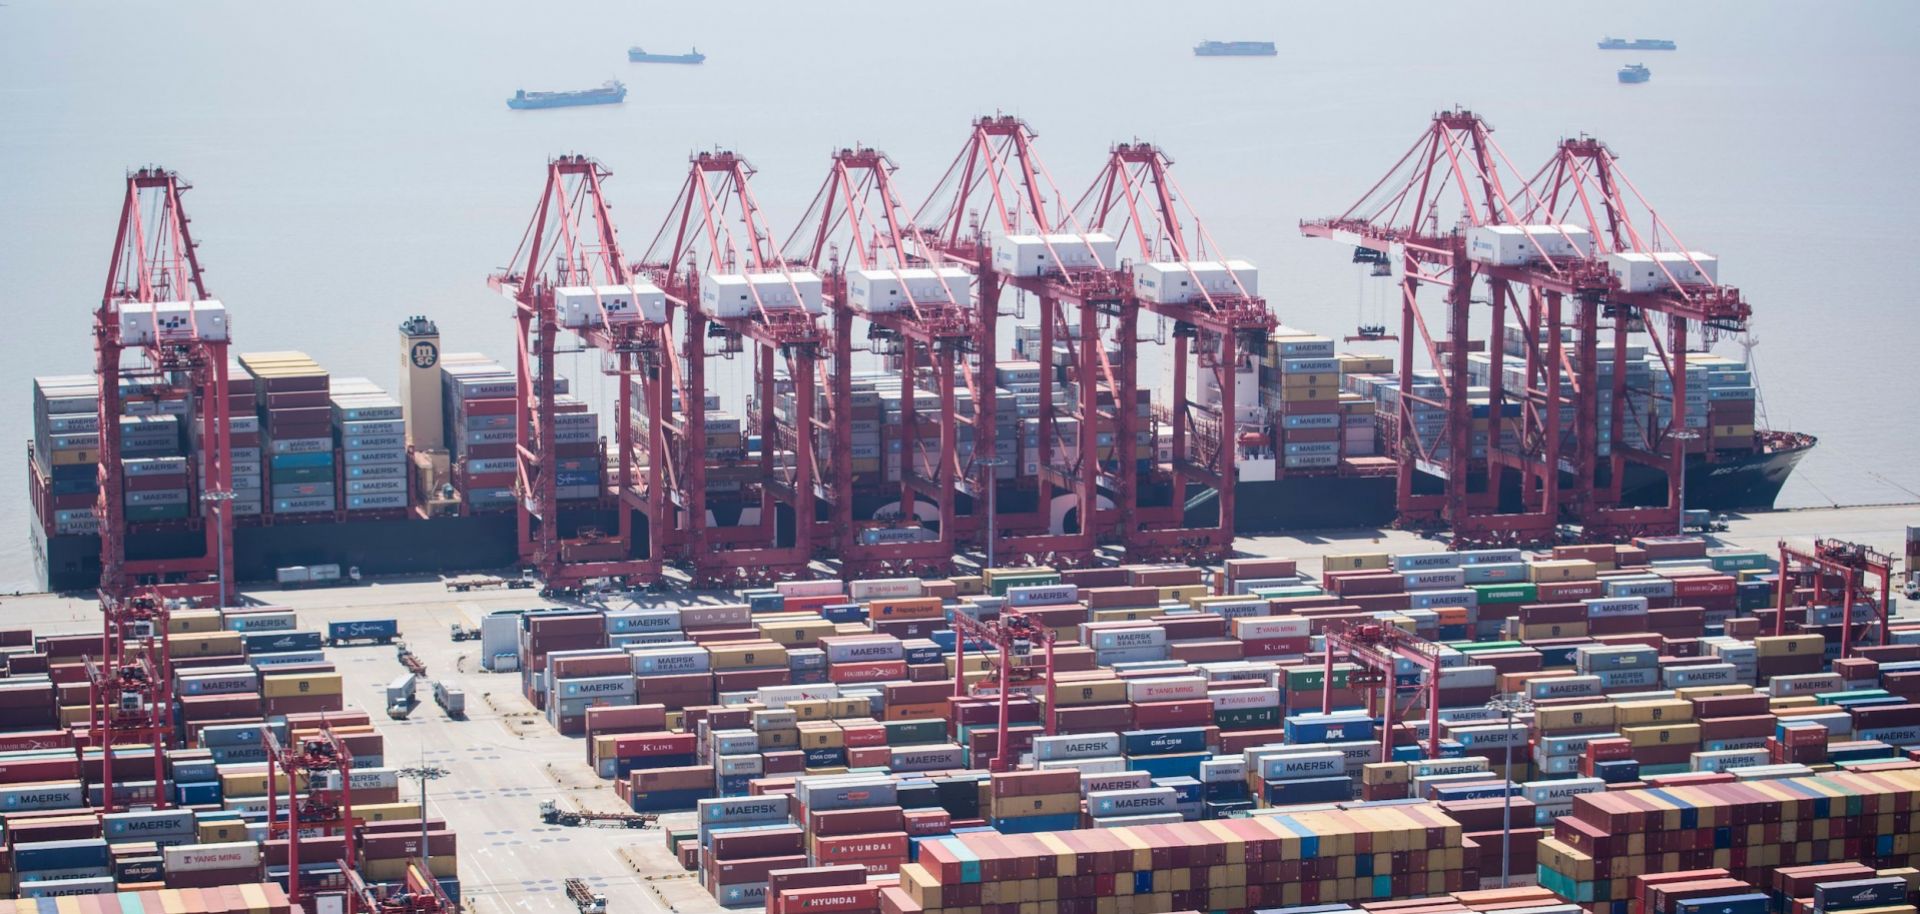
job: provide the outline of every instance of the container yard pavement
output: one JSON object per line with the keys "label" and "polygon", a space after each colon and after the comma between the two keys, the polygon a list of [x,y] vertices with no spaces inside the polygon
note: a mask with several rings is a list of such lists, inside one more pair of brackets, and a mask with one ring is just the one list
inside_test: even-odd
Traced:
{"label": "container yard pavement", "polygon": [[[345,676],[348,704],[368,710],[387,741],[389,766],[438,765],[450,773],[430,786],[429,810],[458,834],[464,897],[482,913],[571,914],[561,883],[572,875],[587,879],[619,914],[690,914],[720,910],[716,901],[668,855],[661,831],[543,825],[537,807],[545,799],[583,810],[622,811],[609,782],[596,778],[588,767],[583,741],[559,735],[521,694],[517,675],[478,672],[478,642],[452,643],[449,625],[474,626],[489,612],[553,605],[529,590],[451,594],[438,581],[380,581],[365,586],[248,593],[254,600],[297,610],[304,630],[322,630],[327,622],[395,618],[406,643],[429,669],[410,720],[396,721],[386,718],[384,686],[403,671],[392,646],[356,645],[327,650]],[[1735,519],[1717,543],[1772,553],[1779,539],[1841,538],[1899,554],[1907,524],[1920,522],[1920,505],[1780,512]],[[1402,531],[1344,531],[1300,536],[1244,538],[1237,542],[1243,553],[1298,558],[1302,573],[1318,574],[1324,554],[1361,551],[1419,552],[1437,549],[1435,541]],[[50,633],[89,629],[99,624],[93,602],[45,594],[0,600],[6,624]],[[466,690],[468,720],[452,721],[431,701],[431,680],[448,680]],[[641,598],[641,603],[723,599],[676,594]],[[666,817],[669,824],[691,824],[690,813]],[[403,779],[403,791],[418,789]]]}

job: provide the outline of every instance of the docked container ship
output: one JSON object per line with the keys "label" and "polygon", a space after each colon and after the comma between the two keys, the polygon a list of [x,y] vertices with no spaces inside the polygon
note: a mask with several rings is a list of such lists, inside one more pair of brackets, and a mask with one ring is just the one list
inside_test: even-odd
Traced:
{"label": "docked container ship", "polygon": [[[236,501],[235,572],[241,580],[270,580],[285,565],[337,564],[368,575],[459,571],[510,566],[517,560],[512,371],[478,354],[442,353],[436,327],[418,317],[400,325],[401,383],[394,397],[366,379],[333,378],[301,353],[241,354],[230,370]],[[1395,465],[1379,429],[1393,417],[1398,380],[1389,357],[1340,352],[1335,339],[1284,326],[1271,334],[1266,355],[1235,378],[1242,427],[1265,427],[1264,435],[1242,435],[1234,523],[1242,533],[1381,526],[1395,519]],[[97,499],[98,419],[93,378],[80,375],[36,379],[29,470],[32,541],[41,581],[52,590],[89,589],[100,575]],[[1687,386],[1704,398],[1696,416],[1712,432],[1690,442],[1687,506],[1717,511],[1768,508],[1814,438],[1755,428],[1751,374],[1737,361],[1696,356]],[[189,403],[122,398],[130,405],[119,430],[129,469],[127,550],[132,560],[196,556],[205,545],[190,466],[198,447],[188,430]],[[561,522],[569,532],[617,527],[618,514],[606,483],[604,443],[591,404],[567,394],[564,377],[558,392]],[[994,388],[1002,418],[999,509],[1034,511],[1029,445],[1041,371],[1051,361],[1038,352],[1038,328],[1020,328],[1011,359],[998,361]],[[854,516],[867,520],[898,512],[901,468],[896,440],[905,390],[897,372],[876,371],[855,383],[876,416],[855,440]],[[758,449],[756,429],[709,398],[708,438],[722,456]],[[1629,505],[1664,504],[1667,482],[1659,472],[1635,468],[1622,484]],[[1658,421],[1656,360],[1633,348],[1634,384],[1649,390],[1645,408]],[[1161,462],[1171,457],[1171,423],[1158,412],[1142,439]],[[1200,524],[1217,517],[1217,496],[1210,488],[1188,498],[1187,519]],[[1143,482],[1142,504],[1168,504],[1170,486]],[[1195,393],[1196,403],[1217,403],[1221,392],[1209,379]],[[754,508],[716,497],[714,511],[731,516]],[[783,391],[775,412],[792,409],[792,392]],[[1151,392],[1142,390],[1142,410],[1154,410]],[[1472,364],[1491,368],[1482,353]]]}

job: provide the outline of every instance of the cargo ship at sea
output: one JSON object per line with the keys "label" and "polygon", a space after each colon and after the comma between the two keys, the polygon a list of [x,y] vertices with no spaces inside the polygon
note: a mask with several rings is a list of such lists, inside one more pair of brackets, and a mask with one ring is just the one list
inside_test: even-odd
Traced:
{"label": "cargo ship at sea", "polygon": [[623,103],[628,91],[623,82],[611,80],[601,86],[591,89],[563,91],[537,91],[519,90],[507,102],[509,109],[522,110]]}
{"label": "cargo ship at sea", "polygon": [[1193,50],[1194,56],[1277,56],[1277,47],[1273,41],[1220,41],[1206,40],[1197,44]]}
{"label": "cargo ship at sea", "polygon": [[1612,37],[1606,37],[1598,43],[1598,48],[1602,50],[1666,51],[1677,50],[1675,41],[1664,39],[1637,38],[1632,40]]}
{"label": "cargo ship at sea", "polygon": [[634,46],[628,50],[629,62],[644,63],[690,64],[702,64],[707,57],[695,48],[684,54],[672,54],[650,53],[638,46]]}

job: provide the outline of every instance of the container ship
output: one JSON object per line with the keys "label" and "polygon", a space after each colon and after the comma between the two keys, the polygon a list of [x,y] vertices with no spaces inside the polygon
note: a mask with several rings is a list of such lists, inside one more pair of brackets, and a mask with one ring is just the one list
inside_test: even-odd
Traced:
{"label": "container ship", "polygon": [[1631,40],[1612,37],[1606,37],[1598,43],[1598,49],[1605,50],[1668,51],[1677,49],[1677,44],[1673,40],[1661,39],[1637,38]]}
{"label": "container ship", "polygon": [[562,91],[535,91],[519,90],[506,102],[509,108],[517,110],[539,109],[591,105],[618,104],[623,102],[627,93],[625,85],[617,80],[611,80],[601,86],[593,89]]}
{"label": "container ship", "polygon": [[1195,56],[1277,56],[1277,47],[1273,41],[1217,41],[1207,40],[1197,44],[1193,51]]}
{"label": "container ship", "polygon": [[[366,575],[451,572],[510,566],[517,560],[512,370],[479,354],[442,353],[433,322],[415,317],[399,326],[400,383],[395,397],[367,379],[332,378],[301,353],[242,354],[231,364],[229,392],[234,454],[235,572],[240,580],[271,580],[281,567],[333,563]],[[1383,526],[1395,519],[1395,464],[1380,429],[1393,418],[1398,383],[1391,357],[1341,352],[1334,338],[1283,326],[1272,333],[1265,356],[1235,377],[1241,427],[1265,427],[1264,435],[1242,435],[1234,523],[1242,533]],[[97,396],[91,375],[36,378],[29,476],[32,539],[40,580],[50,590],[89,589],[99,576]],[[1698,392],[1703,435],[1689,443],[1688,507],[1718,511],[1768,508],[1814,438],[1756,428],[1751,376],[1742,362],[1700,355],[1690,364],[1688,389]],[[205,542],[191,466],[197,450],[187,401],[155,401],[123,391],[127,409],[119,430],[129,474],[126,508],[129,559],[158,559],[200,554]],[[1061,342],[1051,360],[1038,351],[1038,328],[1018,328],[1011,360],[998,361],[995,389],[1005,421],[998,507],[1006,511],[1034,509],[1033,419],[1041,370],[1068,357]],[[559,389],[562,524],[571,532],[614,529],[619,521],[598,419],[588,403],[569,395],[562,377]],[[898,513],[901,468],[896,448],[904,389],[897,372],[879,370],[855,383],[875,404],[873,428],[856,442],[854,514],[864,520]],[[714,454],[745,455],[760,447],[751,404],[746,419],[723,412],[710,397],[709,442]],[[1628,353],[1647,419],[1660,422],[1658,360],[1635,346]],[[1667,480],[1657,471],[1641,470],[1622,481],[1628,504],[1664,504]],[[1217,493],[1204,488],[1184,506],[1190,523],[1217,519]],[[1163,461],[1172,452],[1171,418],[1156,413],[1153,431],[1141,432]],[[742,521],[753,500],[716,498],[717,521]],[[1142,503],[1167,504],[1171,487],[1143,481]],[[1219,402],[1219,389],[1202,383],[1196,402]],[[1473,360],[1483,385],[1491,362],[1478,352]],[[1518,328],[1508,328],[1506,348],[1522,347]],[[791,392],[785,392],[775,411],[791,409]]]}
{"label": "container ship", "polygon": [[702,64],[707,57],[695,48],[684,54],[671,54],[649,53],[637,45],[629,49],[628,54],[630,62],[645,63],[692,64]]}

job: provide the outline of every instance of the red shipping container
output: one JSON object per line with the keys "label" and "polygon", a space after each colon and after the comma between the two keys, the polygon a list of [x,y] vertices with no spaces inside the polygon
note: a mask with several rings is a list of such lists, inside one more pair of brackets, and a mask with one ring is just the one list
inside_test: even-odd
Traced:
{"label": "red shipping container", "polygon": [[886,768],[889,764],[891,759],[891,748],[883,746],[877,747],[847,748],[847,767],[859,768],[872,767]]}
{"label": "red shipping container", "polygon": [[905,679],[907,674],[906,663],[902,661],[870,661],[868,662],[838,663],[830,665],[828,671],[830,681],[836,683],[870,683]]}
{"label": "red shipping container", "polygon": [[1109,732],[1133,729],[1133,711],[1131,705],[1090,705],[1057,708],[1055,713],[1058,730],[1065,733]]}
{"label": "red shipping container", "polygon": [[841,865],[840,866],[808,867],[772,870],[768,875],[768,911],[772,912],[772,907],[780,893],[787,890],[836,886],[861,885],[867,883],[864,867]]}
{"label": "red shipping container", "polygon": [[1296,638],[1276,638],[1248,639],[1242,642],[1242,649],[1245,657],[1268,657],[1303,654],[1309,650],[1311,645],[1311,637],[1298,637]]}
{"label": "red shipping container", "polygon": [[896,875],[901,867],[907,864],[908,859],[905,853],[897,856],[883,857],[873,857],[847,861],[848,863],[862,866],[870,877],[884,877]]}
{"label": "red shipping container", "polygon": [[917,809],[903,812],[904,829],[911,837],[922,837],[945,834],[952,829],[951,815],[943,809]]}
{"label": "red shipping container", "polygon": [[[660,703],[622,706],[605,706],[590,708],[586,713],[588,735],[631,732],[658,731],[664,729],[666,720],[666,707]],[[645,683],[644,677],[640,682]]]}
{"label": "red shipping container", "polygon": [[[1078,792],[1080,777],[1078,770],[1043,770],[1039,771],[1009,772],[992,775],[990,783],[992,796],[998,798],[1053,795]],[[872,829],[879,832],[884,829]]]}
{"label": "red shipping container", "polygon": [[66,730],[31,730],[19,732],[0,733],[0,751],[6,752],[70,747],[74,745],[73,732]]}
{"label": "red shipping container", "polygon": [[874,858],[906,857],[909,841],[904,831],[830,836],[820,836],[814,843],[814,858],[821,863],[847,863],[862,862]]}
{"label": "red shipping container", "polygon": [[897,831],[902,828],[903,810],[897,806],[821,811],[810,811],[807,816],[807,833],[812,836],[823,837],[857,835]]}
{"label": "red shipping container", "polygon": [[887,733],[884,725],[872,724],[842,725],[842,744],[850,750],[861,748],[885,747],[887,743]]}
{"label": "red shipping container", "polygon": [[697,750],[697,738],[695,734],[662,731],[614,736],[614,757],[623,759],[656,756],[693,755]]}
{"label": "red shipping container", "polygon": [[797,750],[789,751],[767,751],[762,754],[764,775],[769,776],[785,774],[798,774],[804,772],[806,763],[806,752]]}
{"label": "red shipping container", "polygon": [[1059,572],[1061,583],[1075,585],[1084,597],[1087,590],[1097,588],[1113,588],[1126,586],[1129,579],[1129,570],[1122,567],[1090,567],[1092,568],[1064,569]]}
{"label": "red shipping container", "polygon": [[1135,728],[1140,729],[1202,726],[1213,723],[1213,704],[1210,699],[1202,698],[1182,701],[1135,703],[1133,716]]}
{"label": "red shipping container", "polygon": [[777,869],[786,869],[805,866],[808,862],[805,856],[786,855],[781,856],[724,861],[714,861],[707,869],[710,886],[721,885],[747,884],[767,881],[768,872]]}
{"label": "red shipping container", "polygon": [[871,884],[788,889],[779,893],[773,900],[775,914],[844,914],[878,910],[879,885]]}
{"label": "red shipping container", "polygon": [[199,695],[181,696],[179,700],[183,716],[190,721],[195,721],[222,718],[259,718],[262,712],[262,703],[258,693],[243,693],[234,695]]}
{"label": "red shipping container", "polygon": [[790,672],[786,669],[767,669],[763,670],[735,670],[714,673],[714,689],[718,692],[750,691],[764,687],[790,684]]}
{"label": "red shipping container", "polygon": [[797,826],[776,826],[778,827],[742,829],[718,832],[713,835],[711,843],[713,859],[720,861],[796,855],[805,853],[805,832]]}

